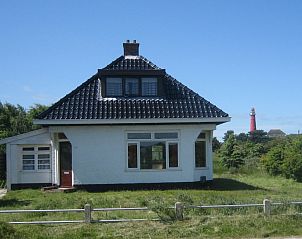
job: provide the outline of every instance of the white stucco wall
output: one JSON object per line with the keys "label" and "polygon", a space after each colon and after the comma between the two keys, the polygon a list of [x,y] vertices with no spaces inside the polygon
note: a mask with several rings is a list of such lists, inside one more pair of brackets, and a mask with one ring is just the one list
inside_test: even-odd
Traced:
{"label": "white stucco wall", "polygon": [[[216,126],[212,124],[201,124],[199,125],[159,125],[105,126],[54,126],[50,127],[51,134],[58,132],[64,132],[72,144],[73,166],[73,184],[77,185],[82,184],[110,184],[133,183],[150,183],[173,182],[188,182],[199,181],[201,176],[205,176],[207,180],[211,180],[213,176],[212,173],[212,162],[211,143],[212,131]],[[148,131],[152,132],[179,131],[179,161],[180,167],[177,169],[155,170],[131,170],[127,169],[127,144],[126,131],[140,131],[144,132]],[[207,143],[208,147],[207,158],[207,167],[202,169],[195,169],[195,153],[194,155],[195,140],[201,131],[207,132]]]}
{"label": "white stucco wall", "polygon": [[29,145],[49,145],[51,144],[50,140],[50,136],[48,131],[40,133],[41,129],[37,134],[33,134],[28,136],[20,137],[19,136],[15,139],[11,141],[6,144],[6,149],[7,171],[7,186],[9,190],[12,184],[16,184],[47,183],[51,183],[51,170],[47,170],[39,171],[38,170],[32,171],[22,171],[22,146]]}

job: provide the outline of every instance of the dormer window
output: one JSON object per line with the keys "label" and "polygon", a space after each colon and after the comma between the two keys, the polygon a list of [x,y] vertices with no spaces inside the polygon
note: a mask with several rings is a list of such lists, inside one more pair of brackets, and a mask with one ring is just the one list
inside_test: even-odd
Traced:
{"label": "dormer window", "polygon": [[135,78],[126,78],[125,81],[125,95],[128,96],[138,96],[139,94],[139,79]]}
{"label": "dormer window", "polygon": [[106,97],[120,97],[118,96],[133,97],[141,96],[145,97],[156,96],[158,95],[158,82],[157,78],[153,77],[107,77],[105,82],[106,86]]}
{"label": "dormer window", "polygon": [[157,94],[157,78],[142,78],[142,96],[156,96]]}
{"label": "dormer window", "polygon": [[107,96],[122,96],[123,90],[122,78],[107,78],[106,81],[106,92]]}

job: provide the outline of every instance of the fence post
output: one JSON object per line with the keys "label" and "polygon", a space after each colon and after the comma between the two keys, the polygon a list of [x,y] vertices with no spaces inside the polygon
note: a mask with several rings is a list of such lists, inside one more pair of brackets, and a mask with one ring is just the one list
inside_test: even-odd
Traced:
{"label": "fence post", "polygon": [[271,204],[270,200],[266,199],[264,199],[263,202],[263,209],[264,215],[269,216],[271,213]]}
{"label": "fence post", "polygon": [[85,204],[84,208],[85,218],[85,223],[91,223],[92,220],[91,215],[91,205],[89,204]]}
{"label": "fence post", "polygon": [[175,205],[175,210],[176,220],[183,220],[183,208],[184,208],[181,202],[176,202]]}

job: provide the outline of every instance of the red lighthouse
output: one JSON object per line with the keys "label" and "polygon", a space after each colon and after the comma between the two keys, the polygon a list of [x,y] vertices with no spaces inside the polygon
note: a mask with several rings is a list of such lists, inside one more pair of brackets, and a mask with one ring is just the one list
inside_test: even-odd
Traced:
{"label": "red lighthouse", "polygon": [[256,130],[256,117],[255,108],[253,108],[251,109],[250,118],[250,132],[252,132]]}

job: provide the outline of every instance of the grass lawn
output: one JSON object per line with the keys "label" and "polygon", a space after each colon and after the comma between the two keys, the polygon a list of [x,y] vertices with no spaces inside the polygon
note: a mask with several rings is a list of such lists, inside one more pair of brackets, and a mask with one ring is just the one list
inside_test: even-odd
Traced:
{"label": "grass lawn", "polygon": [[[93,193],[82,191],[71,193],[51,193],[38,190],[19,190],[9,192],[4,198],[0,199],[0,209],[43,209],[66,208],[83,208],[85,203],[89,203],[96,207],[136,207],[147,206],[158,210],[158,214],[142,212],[93,212],[93,219],[136,218],[156,218],[160,217],[164,220],[160,222],[153,221],[130,223],[93,224],[43,225],[14,225],[0,224],[0,238],[222,238],[248,238],[302,235],[302,215],[292,215],[297,212],[302,211],[300,207],[274,207],[272,216],[266,217],[261,214],[262,208],[238,209],[220,209],[186,210],[184,221],[178,221],[168,220],[169,216],[173,217],[173,211],[166,211],[162,209],[166,206],[173,206],[176,201],[197,205],[205,204],[261,203],[265,197],[277,202],[296,201],[302,201],[302,184],[279,177],[271,177],[260,171],[256,171],[251,174],[230,174],[222,171],[216,170],[221,173],[215,175],[214,184],[209,188],[197,190],[188,189],[170,190],[105,192],[101,193]],[[0,221],[60,220],[70,220],[83,219],[83,213],[42,213],[36,214],[30,213],[28,214],[2,214]]]}

